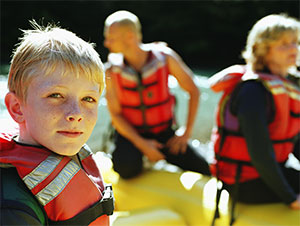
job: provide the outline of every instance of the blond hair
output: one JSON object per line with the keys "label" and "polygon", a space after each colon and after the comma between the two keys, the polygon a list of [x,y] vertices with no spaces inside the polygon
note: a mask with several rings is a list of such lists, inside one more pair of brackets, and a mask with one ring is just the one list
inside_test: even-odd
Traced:
{"label": "blond hair", "polygon": [[141,25],[139,20],[137,16],[130,12],[125,10],[121,10],[115,12],[106,18],[104,25],[104,33],[111,25],[116,24],[117,24],[120,26],[128,28],[132,31],[138,36],[141,41],[142,38]]}
{"label": "blond hair", "polygon": [[94,50],[94,44],[86,42],[71,32],[61,28],[56,25],[50,24],[45,27],[38,25],[34,20],[30,22],[34,30],[23,30],[23,36],[19,39],[21,40],[16,49],[14,50],[9,72],[8,85],[9,91],[15,93],[21,100],[26,101],[29,84],[35,76],[43,75],[50,76],[60,65],[65,70],[61,73],[64,74],[71,71],[74,76],[84,75],[91,81],[98,83],[100,88],[99,92],[102,92],[104,85],[103,77],[104,72],[102,63],[98,53]]}
{"label": "blond hair", "polygon": [[295,32],[298,38],[298,43],[300,39],[300,25],[299,21],[294,18],[290,17],[285,14],[271,14],[257,21],[252,28],[249,33],[247,39],[246,49],[242,53],[242,55],[248,65],[250,65],[254,71],[259,71],[264,69],[266,65],[265,64],[265,60],[264,58],[268,51],[270,43],[277,40],[286,32]]}

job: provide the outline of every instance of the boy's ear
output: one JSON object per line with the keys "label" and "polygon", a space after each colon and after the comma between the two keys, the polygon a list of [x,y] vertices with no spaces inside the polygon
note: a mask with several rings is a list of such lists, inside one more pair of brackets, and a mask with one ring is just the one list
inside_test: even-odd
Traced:
{"label": "boy's ear", "polygon": [[18,97],[17,97],[15,93],[11,92],[10,92],[6,94],[5,99],[5,104],[9,113],[14,120],[18,123],[20,123],[24,122],[24,117],[23,113],[21,109],[21,102]]}

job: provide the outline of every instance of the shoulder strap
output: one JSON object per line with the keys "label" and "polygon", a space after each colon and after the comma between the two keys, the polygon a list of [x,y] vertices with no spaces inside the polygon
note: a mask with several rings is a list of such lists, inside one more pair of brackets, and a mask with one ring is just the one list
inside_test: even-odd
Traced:
{"label": "shoulder strap", "polygon": [[111,185],[107,185],[103,193],[103,197],[100,202],[99,202],[95,204],[91,207],[70,219],[62,221],[51,221],[50,224],[53,225],[88,225],[99,217],[103,215],[111,215],[113,214],[114,206],[114,199]]}
{"label": "shoulder strap", "polygon": [[233,65],[215,74],[208,79],[209,84],[211,89],[215,92],[219,92],[234,88],[236,84],[240,82],[247,68],[243,65]]}

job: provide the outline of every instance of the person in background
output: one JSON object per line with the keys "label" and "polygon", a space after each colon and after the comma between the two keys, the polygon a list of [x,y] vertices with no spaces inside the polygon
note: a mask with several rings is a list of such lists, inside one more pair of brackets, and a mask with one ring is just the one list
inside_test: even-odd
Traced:
{"label": "person in background", "polygon": [[71,32],[54,25],[42,26],[31,20],[32,30],[25,30],[18,46],[14,52],[9,72],[8,85],[9,91],[5,97],[5,103],[11,117],[18,125],[18,129],[0,127],[0,152],[1,192],[0,196],[1,210],[1,225],[50,225],[54,224],[75,225],[109,225],[109,215],[113,213],[114,203],[111,187],[105,185],[98,167],[100,163],[94,156],[89,148],[85,143],[91,134],[97,120],[98,104],[104,85],[103,73],[104,69],[98,54],[94,49],[92,44],[86,42]]}
{"label": "person in background", "polygon": [[[104,34],[105,38],[104,45],[110,51],[106,73],[106,97],[113,126],[116,130],[115,147],[112,156],[114,170],[119,173],[122,178],[131,178],[140,174],[143,169],[143,156],[153,162],[164,159],[170,163],[176,165],[185,170],[195,171],[206,175],[210,175],[209,165],[203,157],[188,145],[188,141],[192,133],[198,107],[200,93],[192,78],[192,72],[181,59],[172,49],[161,43],[142,44],[141,25],[138,18],[130,12],[121,10],[110,15],[105,22]],[[188,115],[184,132],[180,135],[175,132],[174,125],[174,115],[175,97],[169,92],[168,79],[170,74],[176,78],[181,86],[189,95]]]}
{"label": "person in background", "polygon": [[265,203],[282,202],[286,204],[292,209],[300,209],[299,182],[299,169],[286,164],[292,152],[299,161],[300,153],[299,143],[300,123],[300,88],[287,78],[290,70],[296,68],[296,62],[300,37],[300,25],[299,21],[284,14],[272,14],[258,20],[249,33],[246,46],[243,55],[247,65],[235,65],[225,69],[212,76],[209,80],[212,89],[217,92],[224,92],[218,107],[217,118],[217,127],[212,136],[214,142],[215,156],[215,161],[211,168],[214,175],[223,182],[223,186],[232,195],[234,200],[246,203]]}

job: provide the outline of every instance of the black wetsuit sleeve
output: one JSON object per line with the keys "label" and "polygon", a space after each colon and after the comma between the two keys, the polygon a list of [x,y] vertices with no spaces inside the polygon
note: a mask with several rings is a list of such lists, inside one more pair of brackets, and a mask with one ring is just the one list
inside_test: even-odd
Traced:
{"label": "black wetsuit sleeve", "polygon": [[23,204],[19,202],[14,205],[10,204],[9,206],[1,207],[0,217],[1,219],[1,225],[42,225],[41,223],[30,208],[26,207],[27,206],[22,207]]}
{"label": "black wetsuit sleeve", "polygon": [[19,177],[15,168],[0,168],[0,225],[47,225],[47,220],[45,215],[38,203],[23,182]]}
{"label": "black wetsuit sleeve", "polygon": [[235,107],[239,122],[240,123],[242,132],[246,140],[248,150],[252,163],[259,173],[262,179],[284,202],[288,204],[296,200],[296,195],[288,183],[278,163],[276,162],[274,150],[270,139],[267,124],[268,126],[268,117],[270,117],[267,102],[268,92],[260,82],[253,81],[249,81],[243,83],[236,97]]}

